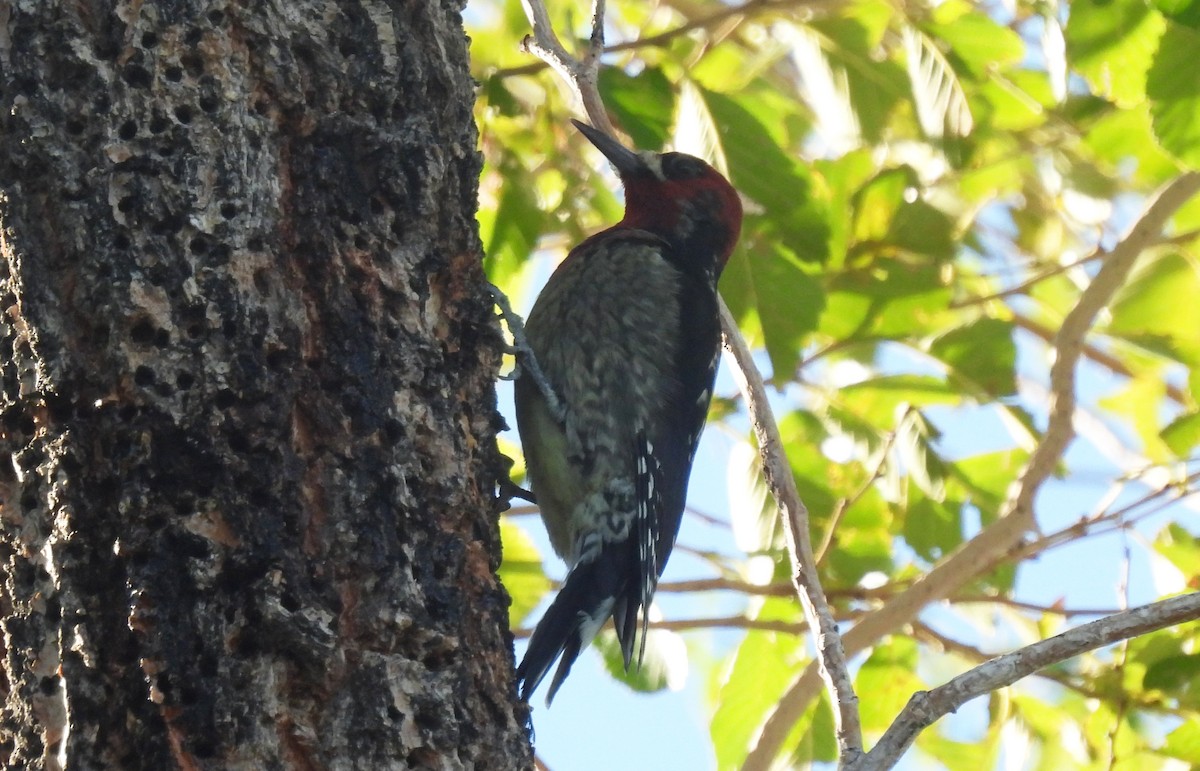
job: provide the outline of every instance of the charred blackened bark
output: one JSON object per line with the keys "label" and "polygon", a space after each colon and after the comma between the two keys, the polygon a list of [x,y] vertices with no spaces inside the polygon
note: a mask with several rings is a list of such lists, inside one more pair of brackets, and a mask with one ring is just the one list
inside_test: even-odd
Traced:
{"label": "charred blackened bark", "polygon": [[492,490],[496,472],[494,382],[500,342],[484,287],[474,215],[478,170],[460,3],[177,0],[0,4],[0,247],[0,454],[0,558],[6,700],[0,718],[5,763],[19,768],[525,768],[531,752],[513,692],[505,594],[495,578],[499,549]]}

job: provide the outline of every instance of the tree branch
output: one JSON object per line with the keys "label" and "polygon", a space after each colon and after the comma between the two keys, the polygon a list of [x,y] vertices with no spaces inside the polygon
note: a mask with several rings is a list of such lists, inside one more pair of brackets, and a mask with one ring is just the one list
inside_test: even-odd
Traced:
{"label": "tree branch", "polygon": [[844,764],[855,760],[862,752],[861,728],[857,696],[854,691],[841,638],[821,586],[810,541],[807,509],[801,499],[783,447],[783,442],[766,396],[762,378],[727,306],[721,298],[720,309],[725,345],[736,361],[734,375],[744,396],[758,444],[766,482],[775,500],[785,527],[786,543],[792,570],[792,579],[810,627],[815,630],[820,672],[835,705],[835,719],[840,761]]}
{"label": "tree branch", "polygon": [[[677,38],[697,30],[711,30],[736,17],[752,18],[757,15],[772,11],[837,5],[843,0],[749,0],[739,5],[724,7],[707,15],[688,21],[659,33],[603,47],[599,53],[614,53],[645,48],[666,46]],[[557,70],[557,66],[549,61],[542,59],[530,64],[501,69],[494,72],[493,77],[504,78],[513,76],[534,74],[549,66]]]}
{"label": "tree branch", "polygon": [[1200,619],[1200,591],[1157,602],[1082,625],[1056,636],[993,659],[931,690],[916,693],[873,749],[851,768],[856,771],[891,768],[921,731],[943,716],[954,711],[972,699],[1009,685],[1043,668],[1095,649],[1181,623]]}
{"label": "tree branch", "polygon": [[[806,622],[764,619],[755,619],[740,615],[652,621],[648,623],[648,628],[674,631],[687,631],[704,629],[725,628],[777,632],[796,635],[803,635],[810,629]],[[526,639],[533,634],[533,628],[521,628],[513,631],[514,639]]]}
{"label": "tree branch", "polygon": [[[976,647],[952,638],[919,621],[913,624],[914,636],[926,642],[940,647],[943,653],[950,653],[979,665],[994,658],[994,654],[988,654]],[[1044,668],[1030,675],[1047,680],[1088,698],[1103,699],[1111,696],[1085,684],[1060,671]],[[1165,712],[1162,700],[1141,694],[1137,698],[1136,705],[1139,710]],[[1110,615],[1125,611],[1113,610],[1104,615]]]}
{"label": "tree branch", "polygon": [[827,555],[834,541],[837,528],[848,509],[858,502],[875,484],[882,476],[886,467],[888,457],[897,435],[894,431],[886,434],[883,444],[877,452],[877,459],[870,475],[850,497],[840,499],[831,515],[815,557],[817,566],[821,564]]}
{"label": "tree branch", "polygon": [[[727,578],[710,578],[659,583],[658,591],[670,593],[695,593],[719,591],[730,591],[753,596],[793,596],[796,590],[789,584],[782,583],[758,584]],[[962,594],[947,599],[953,605],[987,604],[1028,611],[1042,615],[1050,614],[1064,617],[1085,616],[1105,616],[1121,612],[1123,608],[1113,607],[1105,608],[1067,607],[1020,601],[1005,596],[989,594]],[[827,590],[826,597],[832,599],[885,602],[895,595],[903,588],[904,584],[887,584],[874,590],[857,587]]]}
{"label": "tree branch", "polygon": [[[1066,264],[1055,265],[1045,269],[1014,286],[986,295],[969,297],[954,301],[949,305],[953,309],[959,309],[981,305],[1015,296],[1028,294],[1033,287],[1044,281],[1095,261],[1104,256],[1104,252],[1098,249],[1087,256]],[[1193,230],[1173,236],[1161,238],[1155,243],[1148,245],[1179,245],[1186,244],[1200,237],[1200,230]]]}
{"label": "tree branch", "polygon": [[531,24],[532,34],[523,40],[523,49],[549,65],[563,78],[580,98],[591,125],[614,137],[616,133],[608,117],[598,90],[599,58],[604,49],[604,20],[605,0],[595,0],[593,5],[592,26],[588,51],[583,59],[577,59],[566,51],[553,29],[546,6],[542,0],[526,0],[523,4]]}
{"label": "tree branch", "polygon": [[[1200,190],[1200,174],[1191,171],[1173,180],[1154,198],[1123,239],[1103,259],[1103,265],[1066,318],[1054,339],[1056,357],[1050,372],[1051,394],[1048,424],[1044,436],[1010,490],[999,518],[882,608],[866,616],[842,637],[849,656],[864,650],[884,636],[912,620],[928,603],[948,597],[972,579],[989,571],[1017,545],[1033,525],[1033,501],[1045,480],[1050,476],[1073,436],[1072,421],[1075,404],[1074,374],[1088,332],[1097,316],[1124,282],[1139,254],[1156,238],[1175,211]],[[818,686],[817,672],[811,664],[787,690],[766,722],[742,769],[746,771],[765,771],[779,753],[788,733],[816,695]]]}

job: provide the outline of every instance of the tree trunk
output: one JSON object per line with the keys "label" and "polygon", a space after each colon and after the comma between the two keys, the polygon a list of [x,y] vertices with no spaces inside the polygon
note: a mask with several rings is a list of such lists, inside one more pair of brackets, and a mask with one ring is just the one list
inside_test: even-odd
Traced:
{"label": "tree trunk", "polygon": [[479,167],[460,0],[398,1],[83,0],[79,2],[0,2],[0,160],[2,393],[0,435],[0,548],[6,701],[0,719],[3,760],[11,768],[525,768],[532,764],[522,708],[515,702],[505,594],[498,582],[494,379],[500,342],[483,282],[474,214]]}

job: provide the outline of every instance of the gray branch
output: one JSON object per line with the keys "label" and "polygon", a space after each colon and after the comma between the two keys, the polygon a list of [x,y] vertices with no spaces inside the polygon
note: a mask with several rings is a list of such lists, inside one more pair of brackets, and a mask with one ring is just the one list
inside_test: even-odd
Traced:
{"label": "gray branch", "polygon": [[766,396],[765,386],[749,349],[723,299],[720,299],[720,310],[725,346],[737,363],[734,372],[747,405],[758,443],[766,481],[776,502],[785,530],[792,580],[810,628],[814,630],[821,676],[835,704],[836,729],[840,762],[844,765],[858,759],[862,752],[861,724],[857,696],[854,690],[840,634],[821,585],[811,544],[808,511],[799,494],[773,413]]}
{"label": "gray branch", "polygon": [[1119,641],[1129,639],[1184,622],[1200,619],[1200,591],[1160,601],[1082,625],[1056,636],[992,659],[934,689],[916,693],[873,749],[858,762],[850,765],[851,771],[873,771],[892,767],[923,729],[977,697],[1010,685],[1048,666]]}

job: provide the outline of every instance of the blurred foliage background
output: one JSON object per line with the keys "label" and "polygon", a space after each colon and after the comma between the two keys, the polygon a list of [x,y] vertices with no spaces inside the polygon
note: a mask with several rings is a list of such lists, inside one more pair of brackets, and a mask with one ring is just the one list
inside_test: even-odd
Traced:
{"label": "blurred foliage background", "polygon": [[[746,227],[720,286],[771,383],[790,461],[811,514],[823,581],[844,632],[990,524],[1045,427],[1054,336],[1111,247],[1128,231],[1155,190],[1200,165],[1200,4],[1197,0],[901,3],[882,0],[609,0],[601,90],[614,122],[637,148],[690,151],[725,171],[746,200]],[[1134,271],[1089,336],[1076,374],[1078,438],[1059,463],[1060,484],[1037,499],[1038,526],[1003,562],[963,575],[957,591],[853,660],[869,747],[915,690],[932,687],[988,657],[1121,607],[1200,588],[1200,452],[1200,199],[1177,209],[1164,232],[1151,235]],[[650,655],[662,663],[626,680],[639,690],[665,689],[690,653],[692,678],[702,678],[715,766],[739,768],[779,699],[810,658],[774,515],[754,471],[752,440],[736,391],[727,387],[714,404],[709,427],[731,437],[729,501],[705,501],[696,518],[686,518],[680,543],[693,557],[684,576],[671,565],[663,579],[696,608],[735,606],[719,623],[737,632],[717,638],[662,625]],[[621,218],[620,186],[569,123],[579,108],[557,76],[519,48],[530,27],[519,0],[470,0],[467,10],[485,165],[479,215],[489,275],[523,310],[568,247]],[[1063,664],[993,696],[970,739],[939,723],[918,739],[913,762],[956,768],[1185,768],[1200,765],[1200,629],[1186,624]],[[504,581],[513,596],[513,629],[531,626],[560,566],[538,540],[536,517],[506,518]],[[836,759],[829,707],[823,699],[809,704],[776,758],[784,766]],[[580,51],[589,30],[589,3],[549,0],[557,32]],[[710,517],[729,532],[725,549],[694,542],[690,521]]]}

